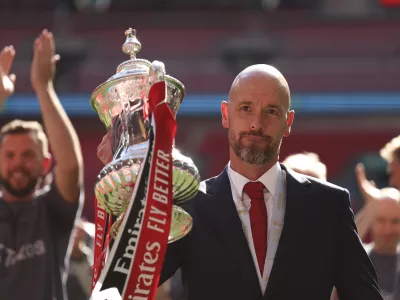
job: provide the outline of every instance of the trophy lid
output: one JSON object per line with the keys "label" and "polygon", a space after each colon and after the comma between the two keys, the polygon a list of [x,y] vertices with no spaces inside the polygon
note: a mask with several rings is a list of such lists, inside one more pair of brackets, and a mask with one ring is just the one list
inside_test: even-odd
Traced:
{"label": "trophy lid", "polygon": [[118,78],[125,75],[123,73],[137,72],[144,69],[148,74],[151,64],[148,60],[135,58],[137,54],[141,49],[141,44],[137,38],[135,29],[130,28],[125,31],[126,40],[122,47],[122,51],[130,56],[130,60],[124,62],[120,64],[117,68],[117,74],[110,78],[110,79],[115,77]]}
{"label": "trophy lid", "polygon": [[[93,92],[90,99],[91,106],[97,113],[101,114],[100,110],[108,101],[104,98],[110,98],[106,95],[119,83],[130,80],[135,79],[147,78],[152,64],[147,60],[143,59],[139,59],[136,57],[141,48],[141,44],[137,38],[135,29],[130,28],[125,31],[126,40],[122,46],[122,51],[126,54],[130,56],[130,59],[121,63],[117,68],[116,73],[106,81],[98,86]],[[111,99],[113,103],[114,99]]]}
{"label": "trophy lid", "polygon": [[[119,64],[115,74],[106,81],[98,86],[91,95],[90,102],[92,109],[97,112],[101,120],[108,130],[112,126],[113,121],[120,113],[122,109],[121,101],[128,101],[126,100],[144,97],[145,90],[150,87],[149,76],[152,65],[150,61],[143,59],[138,59],[137,55],[141,48],[141,44],[136,36],[136,30],[129,28],[125,33],[126,39],[122,47],[122,51],[126,54],[130,56],[130,59]],[[183,84],[179,80],[166,74],[165,79],[167,83],[168,103],[175,117],[179,107],[182,102],[186,92]]]}

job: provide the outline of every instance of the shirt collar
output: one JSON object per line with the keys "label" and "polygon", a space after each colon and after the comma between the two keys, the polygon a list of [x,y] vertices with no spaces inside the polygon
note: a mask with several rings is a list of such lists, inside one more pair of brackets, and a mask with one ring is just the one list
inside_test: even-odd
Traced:
{"label": "shirt collar", "polygon": [[[260,177],[255,181],[261,181],[273,197],[275,194],[277,183],[279,173],[280,175],[281,169],[280,165],[278,162],[274,165],[266,172]],[[228,174],[231,180],[231,184],[232,184],[242,198],[243,190],[245,184],[251,181],[247,178],[232,169],[229,161],[228,168]]]}

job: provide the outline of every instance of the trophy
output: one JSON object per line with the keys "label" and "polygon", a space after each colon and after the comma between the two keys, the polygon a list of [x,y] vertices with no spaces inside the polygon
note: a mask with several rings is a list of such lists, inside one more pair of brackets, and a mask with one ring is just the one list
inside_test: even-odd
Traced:
{"label": "trophy", "polygon": [[[131,58],[118,66],[116,74],[95,89],[91,96],[91,105],[112,137],[112,144],[113,160],[103,168],[98,176],[95,186],[95,194],[99,205],[116,219],[111,229],[111,236],[115,237],[118,232],[119,226],[132,195],[136,180],[148,147],[148,139],[150,124],[148,118],[148,94],[151,86],[157,79],[151,63],[147,60],[136,57],[141,48],[141,44],[136,37],[136,31],[130,28],[125,32],[126,40],[122,47],[123,52]],[[197,193],[200,181],[198,169],[190,158],[183,155],[173,146],[172,156],[173,160],[173,204],[171,224],[168,241],[170,243],[180,239],[189,233],[192,227],[192,217],[179,206],[194,197]],[[178,80],[169,75],[165,75],[165,81],[167,85],[167,103],[175,118],[180,105],[183,100],[185,93],[184,85]]]}

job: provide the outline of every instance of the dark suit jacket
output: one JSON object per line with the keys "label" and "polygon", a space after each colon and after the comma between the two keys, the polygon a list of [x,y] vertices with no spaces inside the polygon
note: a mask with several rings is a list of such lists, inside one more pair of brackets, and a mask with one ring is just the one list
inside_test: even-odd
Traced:
{"label": "dark suit jacket", "polygon": [[189,300],[325,300],[329,300],[333,286],[337,288],[340,300],[382,300],[379,290],[375,270],[362,245],[357,232],[347,190],[328,183],[324,183],[288,170],[282,164],[281,167],[287,172],[286,183],[287,187],[284,225],[265,295],[262,294],[253,260],[243,232],[242,226],[233,201],[229,180],[226,169],[217,177],[206,180],[206,192],[201,192],[184,207],[192,215],[194,224],[191,234],[182,239],[169,245],[162,272],[161,283],[170,278],[181,266],[183,283]]}

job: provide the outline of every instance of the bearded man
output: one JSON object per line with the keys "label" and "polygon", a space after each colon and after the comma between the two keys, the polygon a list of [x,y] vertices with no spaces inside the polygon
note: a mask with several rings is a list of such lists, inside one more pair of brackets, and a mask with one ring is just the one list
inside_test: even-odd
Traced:
{"label": "bearded man", "polygon": [[[235,79],[231,87],[228,101],[221,104],[222,126],[227,129],[229,138],[230,161],[220,175],[202,182],[199,193],[183,207],[193,216],[193,229],[187,236],[176,242],[169,244],[160,283],[168,279],[180,268],[187,300],[258,300],[329,299],[335,285],[341,300],[382,300],[373,266],[360,241],[356,228],[347,190],[323,181],[293,172],[278,162],[280,146],[283,138],[289,136],[294,118],[294,111],[290,109],[290,93],[287,81],[277,69],[268,65],[253,65],[242,71]],[[110,137],[105,137],[99,147],[98,156],[106,164],[111,156]]]}
{"label": "bearded man", "polygon": [[[44,300],[65,299],[65,284],[69,255],[68,246],[75,221],[81,210],[83,197],[83,176],[82,155],[77,135],[56,94],[53,85],[55,66],[58,57],[55,53],[54,37],[45,29],[34,42],[34,55],[31,68],[31,82],[40,104],[44,124],[48,138],[39,122],[15,120],[3,126],[0,131],[0,292],[2,300],[23,300],[27,299]],[[15,76],[9,73],[16,52],[12,46],[7,46],[0,54],[0,104],[14,92]],[[54,172],[50,172],[52,165],[52,157],[49,151],[49,142],[52,148],[52,152],[55,162]]]}

